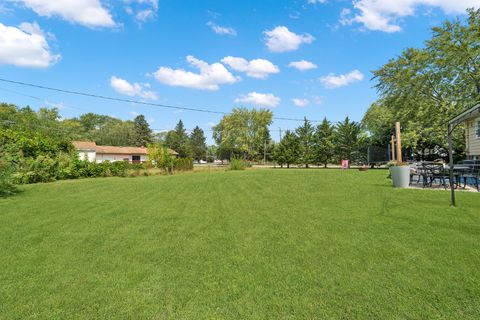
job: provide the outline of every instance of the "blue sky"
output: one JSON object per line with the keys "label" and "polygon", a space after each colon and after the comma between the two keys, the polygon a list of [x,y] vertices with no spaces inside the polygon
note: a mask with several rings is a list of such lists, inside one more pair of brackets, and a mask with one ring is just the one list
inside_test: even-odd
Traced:
{"label": "blue sky", "polygon": [[[463,17],[464,8],[480,5],[480,0],[318,0],[208,1],[118,0],[114,1],[86,0],[2,0],[0,4],[0,77],[54,87],[135,100],[228,112],[235,106],[270,108],[277,117],[341,120],[347,115],[358,122],[376,97],[371,71],[380,67],[407,47],[419,47],[430,35],[430,28],[448,18]],[[36,108],[43,106],[59,106],[63,117],[72,117],[89,111],[129,120],[140,113],[145,115],[154,129],[171,129],[180,118],[189,129],[197,125],[207,130],[220,119],[220,115],[157,108],[68,95],[4,83],[0,83],[0,100]],[[299,123],[276,120],[271,128],[284,130],[296,127]]]}

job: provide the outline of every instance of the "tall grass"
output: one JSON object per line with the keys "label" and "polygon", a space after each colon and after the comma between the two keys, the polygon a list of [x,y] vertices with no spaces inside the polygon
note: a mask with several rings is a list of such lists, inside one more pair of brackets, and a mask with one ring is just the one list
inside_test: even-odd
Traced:
{"label": "tall grass", "polygon": [[247,161],[240,159],[236,158],[232,158],[230,161],[230,170],[245,170],[246,168],[251,166]]}

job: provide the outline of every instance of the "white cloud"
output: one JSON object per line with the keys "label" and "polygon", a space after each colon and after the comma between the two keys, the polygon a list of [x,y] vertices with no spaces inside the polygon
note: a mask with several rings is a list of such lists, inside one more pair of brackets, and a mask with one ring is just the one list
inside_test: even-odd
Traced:
{"label": "white cloud", "polygon": [[391,33],[401,31],[401,27],[398,22],[399,19],[408,16],[414,15],[417,7],[424,6],[432,8],[439,8],[448,14],[464,12],[468,7],[479,7],[479,0],[401,0],[358,0],[353,2],[354,13],[349,9],[342,10],[340,19],[340,23],[344,25],[359,23],[366,29],[387,32]]}
{"label": "white cloud", "polygon": [[135,19],[140,22],[145,22],[150,19],[152,19],[155,17],[155,13],[154,11],[149,9],[145,9],[145,10],[138,11],[135,15]]}
{"label": "white cloud", "polygon": [[311,4],[321,3],[322,4],[327,2],[327,0],[308,0],[308,3]]}
{"label": "white cloud", "polygon": [[220,60],[225,64],[229,66],[234,70],[246,73],[249,77],[261,79],[265,79],[271,74],[275,74],[280,72],[279,68],[275,65],[269,61],[264,59],[256,59],[248,61],[245,58],[228,56]]}
{"label": "white cloud", "polygon": [[114,27],[116,25],[109,11],[103,6],[99,0],[20,0],[12,0],[12,1],[21,3],[25,6],[35,11],[38,15],[47,17],[58,16],[67,21],[80,24],[89,27]]}
{"label": "white cloud", "polygon": [[301,71],[311,70],[312,69],[316,69],[317,67],[317,65],[309,61],[303,60],[299,61],[295,61],[290,63],[289,66],[297,69]]}
{"label": "white cloud", "polygon": [[235,98],[235,103],[241,103],[250,104],[267,107],[276,107],[281,101],[281,99],[272,94],[265,94],[254,92],[252,92],[245,95],[240,95],[236,100]]}
{"label": "white cloud", "polygon": [[295,106],[300,107],[305,107],[310,104],[310,101],[307,99],[294,98],[293,100],[292,98],[292,102],[293,102]]}
{"label": "white cloud", "polygon": [[125,9],[128,14],[134,16],[135,20],[139,23],[143,23],[148,21],[153,20],[157,17],[158,5],[158,0],[123,0],[123,2],[128,5]]}
{"label": "white cloud", "polygon": [[218,90],[220,85],[227,84],[232,84],[238,81],[239,79],[235,77],[227,70],[223,64],[217,63],[209,64],[192,56],[187,56],[186,59],[190,65],[199,69],[201,73],[196,73],[184,70],[185,69],[174,69],[167,67],[160,67],[154,74],[156,80],[166,85],[183,87],[206,90]]}
{"label": "white cloud", "polygon": [[292,32],[285,26],[278,26],[272,30],[264,31],[265,36],[266,44],[270,51],[275,52],[281,52],[297,50],[300,46],[300,45],[304,43],[308,44],[312,43],[315,39],[312,35],[308,34],[304,34],[300,35]]}
{"label": "white cloud", "polygon": [[328,89],[333,89],[343,87],[348,85],[352,83],[361,81],[364,79],[364,75],[358,70],[353,70],[353,71],[347,74],[338,75],[338,76],[334,74],[330,74],[327,76],[321,78],[320,80],[324,86]]}
{"label": "white cloud", "polygon": [[210,21],[205,24],[210,27],[216,34],[225,35],[236,36],[237,34],[236,30],[230,27],[228,27],[220,26]]}
{"label": "white cloud", "polygon": [[137,83],[130,83],[126,80],[119,78],[113,75],[110,79],[110,84],[113,89],[117,92],[129,96],[137,96],[146,99],[155,100],[159,97],[152,91],[144,89],[149,88],[149,84],[144,84],[144,85]]}
{"label": "white cloud", "polygon": [[23,67],[27,67],[46,68],[56,63],[61,57],[60,55],[52,53],[45,36],[43,32],[37,24],[23,23],[18,27],[5,26],[0,22],[0,64],[8,64]]}

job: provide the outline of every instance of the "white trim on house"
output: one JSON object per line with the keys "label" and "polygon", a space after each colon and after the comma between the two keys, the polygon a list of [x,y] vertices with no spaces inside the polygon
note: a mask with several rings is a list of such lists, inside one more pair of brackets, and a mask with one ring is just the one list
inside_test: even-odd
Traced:
{"label": "white trim on house", "polygon": [[[108,146],[95,145],[97,143],[90,141],[71,141],[77,151],[80,160],[86,160],[99,163],[106,161],[114,162],[117,161],[140,162],[144,162],[148,161],[148,150],[144,147],[130,147]],[[178,157],[178,153],[174,150],[168,149],[170,154],[174,157]]]}

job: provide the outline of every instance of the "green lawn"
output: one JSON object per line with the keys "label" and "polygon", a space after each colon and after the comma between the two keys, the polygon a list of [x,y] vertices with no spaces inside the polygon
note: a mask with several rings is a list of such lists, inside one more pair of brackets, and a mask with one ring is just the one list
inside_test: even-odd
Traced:
{"label": "green lawn", "polygon": [[449,193],[444,191],[393,189],[385,171],[295,170],[264,169],[239,172],[211,172],[151,177],[89,179],[28,186],[17,196],[0,200],[0,319],[338,319],[480,319],[480,193],[458,193],[459,208],[449,208]]}

